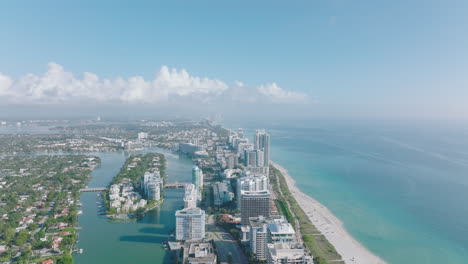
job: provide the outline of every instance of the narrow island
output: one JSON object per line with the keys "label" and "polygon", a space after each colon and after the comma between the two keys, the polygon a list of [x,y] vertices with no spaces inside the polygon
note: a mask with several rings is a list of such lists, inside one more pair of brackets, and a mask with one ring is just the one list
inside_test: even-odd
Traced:
{"label": "narrow island", "polygon": [[105,191],[104,200],[106,205],[108,218],[123,220],[135,219],[139,219],[148,211],[161,205],[163,201],[164,191],[164,183],[166,179],[166,161],[164,155],[159,153],[149,153],[144,155],[140,154],[135,154],[128,157],[124,165],[116,176],[112,181],[109,189]]}

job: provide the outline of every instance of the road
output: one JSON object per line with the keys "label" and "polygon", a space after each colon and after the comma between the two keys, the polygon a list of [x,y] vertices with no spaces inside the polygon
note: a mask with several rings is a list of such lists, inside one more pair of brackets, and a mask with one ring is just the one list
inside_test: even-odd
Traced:
{"label": "road", "polygon": [[206,224],[207,238],[209,239],[213,239],[217,250],[217,255],[221,263],[228,263],[228,256],[230,252],[232,256],[232,263],[247,263],[247,259],[245,255],[239,246],[236,240],[234,240],[232,236],[225,230],[220,227],[215,225],[214,215],[210,215],[208,218],[207,225]]}

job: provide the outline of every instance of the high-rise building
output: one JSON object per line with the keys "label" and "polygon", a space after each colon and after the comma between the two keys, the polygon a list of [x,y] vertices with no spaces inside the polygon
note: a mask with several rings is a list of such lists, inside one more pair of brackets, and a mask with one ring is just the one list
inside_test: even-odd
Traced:
{"label": "high-rise building", "polygon": [[147,200],[152,201],[150,200],[159,201],[160,199],[161,192],[160,190],[160,186],[158,182],[154,181],[150,181],[147,185],[146,192]]}
{"label": "high-rise building", "polygon": [[247,176],[241,177],[237,179],[237,205],[240,210],[241,208],[241,191],[252,191],[250,192],[259,191],[264,191],[268,190],[268,177],[265,175],[257,175],[255,176]]}
{"label": "high-rise building", "polygon": [[197,197],[198,200],[201,200],[201,194],[203,186],[203,173],[201,169],[197,166],[194,166],[192,170],[192,182],[195,186],[196,191],[198,196]]}
{"label": "high-rise building", "polygon": [[197,206],[197,199],[198,195],[196,191],[195,186],[194,184],[190,184],[185,187],[184,201],[184,208],[196,208]]}
{"label": "high-rise building", "polygon": [[233,154],[229,154],[227,158],[227,165],[228,169],[232,169],[237,166],[238,160],[238,156],[236,154],[232,153]]}
{"label": "high-rise building", "polygon": [[250,218],[249,222],[250,232],[250,249],[258,260],[266,260],[267,256],[267,242],[268,244],[267,237],[268,236],[267,229],[267,225],[264,218],[260,216],[261,217],[254,217]]}
{"label": "high-rise building", "polygon": [[257,130],[256,133],[254,140],[254,148],[255,150],[259,150],[263,152],[263,165],[261,166],[268,167],[269,165],[269,161],[270,137],[268,133],[267,134],[265,130]]}
{"label": "high-rise building", "polygon": [[[293,245],[295,250],[297,247],[295,232],[293,228],[283,216],[273,216],[268,218],[261,216],[257,217],[253,217],[249,218],[249,224],[248,228],[249,236],[249,243],[251,251],[255,254],[257,259],[264,260],[268,257],[268,245],[273,244],[283,244]],[[274,259],[280,259],[287,254],[284,250],[280,255],[279,252],[273,252]],[[284,262],[275,262],[279,264]],[[299,252],[294,250],[291,252]],[[301,255],[304,255],[303,250]],[[284,263],[290,263],[289,261]]]}
{"label": "high-rise building", "polygon": [[175,215],[176,217],[176,240],[191,241],[195,241],[202,240],[205,236],[205,212],[199,208],[184,208],[186,209],[176,211]]}
{"label": "high-rise building", "polygon": [[261,150],[257,150],[256,153],[257,154],[256,157],[256,167],[263,167],[264,165],[264,152]]}
{"label": "high-rise building", "polygon": [[244,137],[244,133],[242,128],[238,128],[238,130],[237,134],[239,138],[243,138]]}
{"label": "high-rise building", "polygon": [[270,193],[268,190],[262,191],[241,191],[241,198],[240,196],[241,204],[241,225],[248,225],[250,217],[260,217],[258,216],[269,217],[270,215]]}
{"label": "high-rise building", "polygon": [[257,151],[253,150],[247,150],[245,151],[244,160],[244,165],[247,167],[256,167],[257,165]]}
{"label": "high-rise building", "polygon": [[161,192],[163,188],[163,180],[160,176],[159,172],[146,172],[142,178],[141,181],[141,188],[143,191],[145,195],[148,200],[160,200]]}
{"label": "high-rise building", "polygon": [[[239,154],[240,159],[241,159],[245,160],[246,158],[245,156],[247,152],[253,150],[253,144],[249,143],[240,143],[236,146],[236,150]],[[246,139],[245,139],[246,141],[248,140]]]}

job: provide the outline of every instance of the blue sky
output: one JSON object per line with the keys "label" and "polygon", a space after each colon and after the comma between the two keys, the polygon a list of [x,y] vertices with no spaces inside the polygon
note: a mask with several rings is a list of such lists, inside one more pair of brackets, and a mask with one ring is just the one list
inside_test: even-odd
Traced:
{"label": "blue sky", "polygon": [[[203,91],[195,97],[203,96],[207,88],[217,96],[242,81],[244,88],[256,91],[254,102],[292,104],[297,97],[312,112],[322,115],[368,115],[397,117],[409,112],[415,117],[459,118],[468,116],[468,1],[389,1],[313,0],[309,1],[39,1],[2,1],[0,5],[0,71],[8,80],[9,91],[26,89],[17,83],[29,72],[41,78],[50,68],[47,63],[54,62],[81,81],[84,72],[90,72],[100,77],[112,80],[120,77],[126,80],[134,76],[140,76],[150,83],[164,66],[177,69],[177,73],[185,69],[190,76],[222,81],[223,85],[212,88],[211,83],[201,84]],[[62,93],[50,88],[35,98],[47,103],[45,96],[59,93],[65,96],[77,96],[74,92]],[[266,87],[271,100],[262,101],[260,87]],[[277,101],[291,92],[290,100]],[[15,104],[25,95],[17,92]],[[177,101],[181,96],[183,87],[177,91]],[[62,98],[51,103],[63,103]],[[147,89],[161,89],[160,85]],[[3,97],[12,97],[5,92]]]}

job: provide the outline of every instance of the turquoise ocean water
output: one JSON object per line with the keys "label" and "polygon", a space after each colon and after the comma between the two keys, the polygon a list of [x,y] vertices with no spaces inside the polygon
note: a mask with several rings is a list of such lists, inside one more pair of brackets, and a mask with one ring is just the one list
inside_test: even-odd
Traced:
{"label": "turquoise ocean water", "polygon": [[255,128],[266,128],[271,136],[271,159],[288,169],[302,191],[316,199],[329,208],[344,224],[347,230],[366,247],[390,263],[468,263],[468,130],[465,125],[444,123],[352,122],[311,121],[259,122],[227,121],[226,126],[230,128],[243,127],[247,135],[252,135]]}

